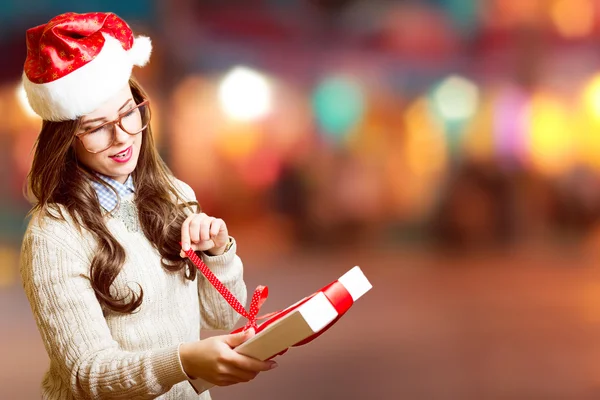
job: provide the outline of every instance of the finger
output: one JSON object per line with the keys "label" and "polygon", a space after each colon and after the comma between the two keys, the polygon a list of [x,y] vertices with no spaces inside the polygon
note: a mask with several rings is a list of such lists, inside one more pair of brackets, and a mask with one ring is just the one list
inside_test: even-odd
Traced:
{"label": "finger", "polygon": [[218,338],[227,344],[230,348],[234,348],[240,345],[250,338],[255,335],[255,328],[251,328],[234,334],[223,335]]}
{"label": "finger", "polygon": [[215,218],[212,222],[210,228],[210,233],[211,237],[215,237],[218,235],[225,225],[223,220],[221,219],[217,219]]}
{"label": "finger", "polygon": [[250,372],[254,372],[256,373],[269,370],[277,367],[279,365],[274,361],[263,361],[246,356],[236,353],[236,356],[231,358],[231,365],[237,368]]}
{"label": "finger", "polygon": [[204,214],[195,214],[191,221],[189,225],[189,230],[190,238],[192,243],[196,243],[200,241],[200,226],[204,218]]}
{"label": "finger", "polygon": [[185,258],[187,257],[186,253],[182,250],[180,250],[180,256],[181,258]]}
{"label": "finger", "polygon": [[215,244],[213,240],[208,240],[210,241],[202,241],[196,244],[192,243],[191,248],[195,251],[205,251],[211,249],[215,247]]}
{"label": "finger", "polygon": [[200,226],[200,230],[199,231],[200,235],[200,239],[203,241],[207,241],[211,239],[210,230],[212,222],[216,219],[213,217],[207,217],[205,218],[204,218]]}
{"label": "finger", "polygon": [[186,218],[182,224],[181,231],[181,238],[182,248],[185,252],[186,251],[190,248],[191,240],[189,232],[189,226],[191,221],[194,217],[194,215],[191,215]]}

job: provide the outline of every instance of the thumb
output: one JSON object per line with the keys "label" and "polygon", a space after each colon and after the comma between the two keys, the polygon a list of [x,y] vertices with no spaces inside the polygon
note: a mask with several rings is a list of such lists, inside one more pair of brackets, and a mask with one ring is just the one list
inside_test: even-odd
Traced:
{"label": "thumb", "polygon": [[240,345],[253,336],[255,332],[253,328],[247,330],[233,334],[227,335],[224,336],[224,342],[232,348],[234,348]]}

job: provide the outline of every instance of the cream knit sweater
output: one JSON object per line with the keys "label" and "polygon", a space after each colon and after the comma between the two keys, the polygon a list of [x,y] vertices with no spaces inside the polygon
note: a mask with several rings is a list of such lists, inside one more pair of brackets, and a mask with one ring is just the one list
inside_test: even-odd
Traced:
{"label": "cream knit sweater", "polygon": [[[121,314],[102,307],[97,300],[89,280],[90,264],[96,250],[96,241],[88,231],[78,232],[72,220],[58,221],[34,215],[27,228],[22,245],[20,267],[23,285],[51,363],[42,383],[42,398],[47,399],[152,399],[211,399],[207,391],[198,397],[189,383],[181,365],[178,349],[182,342],[199,340],[200,328],[231,329],[239,317],[199,271],[195,281],[186,280],[182,272],[169,272],[161,266],[159,253],[146,238],[140,229],[135,229],[121,217],[105,214],[107,227],[126,250],[127,259],[112,288],[120,292],[128,287],[139,293],[138,283],[144,290],[144,298],[141,306],[134,314]],[[242,275],[243,267],[234,243],[226,254],[214,257],[202,256],[207,265],[244,305],[247,294]],[[176,180],[185,199],[195,199],[194,191],[186,184]],[[135,210],[135,206],[129,197],[121,206],[127,205]]]}

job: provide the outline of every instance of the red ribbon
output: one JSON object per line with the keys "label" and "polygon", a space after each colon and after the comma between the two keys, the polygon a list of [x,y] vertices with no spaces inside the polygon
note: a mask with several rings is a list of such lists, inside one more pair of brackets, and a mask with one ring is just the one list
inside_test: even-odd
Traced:
{"label": "red ribbon", "polygon": [[257,322],[257,316],[261,306],[266,300],[268,296],[268,288],[264,286],[258,286],[255,291],[251,299],[249,312],[242,305],[222,283],[206,265],[201,258],[197,256],[194,250],[190,249],[184,252],[188,257],[197,267],[201,272],[231,306],[236,311],[249,320],[242,330],[253,328],[258,329]]}
{"label": "red ribbon", "polygon": [[[268,288],[264,286],[258,286],[253,295],[250,304],[250,308],[248,313],[239,302],[196,254],[191,248],[185,253],[201,272],[231,306],[241,315],[249,320],[244,327],[231,332],[236,333],[253,327],[257,333],[261,331],[273,323],[296,309],[320,292],[324,294],[337,311],[338,316],[323,329],[300,342],[292,346],[298,346],[306,344],[313,340],[325,332],[339,320],[350,308],[353,303],[352,297],[343,284],[336,280],[325,287],[284,310],[257,317],[260,308],[266,300],[268,296]],[[258,327],[256,320],[268,319]],[[269,359],[285,353],[287,349],[270,357]]]}

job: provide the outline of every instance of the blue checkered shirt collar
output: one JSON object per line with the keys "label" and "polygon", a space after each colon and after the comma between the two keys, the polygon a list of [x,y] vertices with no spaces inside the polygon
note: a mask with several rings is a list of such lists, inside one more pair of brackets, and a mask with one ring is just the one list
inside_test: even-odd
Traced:
{"label": "blue checkered shirt collar", "polygon": [[110,212],[117,206],[118,202],[117,194],[122,199],[127,197],[135,191],[133,180],[131,174],[123,184],[107,176],[97,173],[95,174],[114,189],[114,191],[98,182],[90,181],[95,190],[100,204],[104,209]]}

